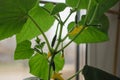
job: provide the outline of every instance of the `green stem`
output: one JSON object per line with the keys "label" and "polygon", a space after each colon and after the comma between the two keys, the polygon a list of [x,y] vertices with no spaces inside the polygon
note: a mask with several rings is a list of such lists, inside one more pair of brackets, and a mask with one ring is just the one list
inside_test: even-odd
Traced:
{"label": "green stem", "polygon": [[[62,21],[61,17],[60,17],[60,15],[57,16],[59,17],[59,22],[58,22],[59,24],[57,25],[57,28],[59,25],[60,24],[60,32],[59,32],[59,36],[58,39],[59,40],[58,43],[61,41],[62,31],[63,30],[63,25],[65,24]],[[59,44],[58,45],[59,45]]]}
{"label": "green stem", "polygon": [[58,42],[55,48],[55,50],[57,50],[59,46],[61,41],[62,31],[63,26],[61,24],[60,28],[59,37],[58,38]]}
{"label": "green stem", "polygon": [[59,23],[63,22],[60,20],[59,19],[57,16],[53,16]]}
{"label": "green stem", "polygon": [[57,35],[58,32],[59,22],[58,22],[55,34]]}
{"label": "green stem", "polygon": [[34,19],[29,15],[28,16],[31,20],[36,26],[41,33],[45,40],[47,44],[47,46],[50,52],[51,50],[50,44],[46,36],[43,31]]}
{"label": "green stem", "polygon": [[[68,16],[63,23],[63,26],[72,14],[74,11],[71,10],[70,14]],[[68,34],[66,34],[66,35],[61,41],[63,42],[68,36]]]}
{"label": "green stem", "polygon": [[70,14],[69,14],[63,23],[63,25],[64,25],[71,15],[74,11],[71,10]]}
{"label": "green stem", "polygon": [[51,63],[50,61],[49,65],[49,69],[48,76],[48,80],[50,80],[51,70],[51,66],[52,68]]}
{"label": "green stem", "polygon": [[61,20],[60,14],[57,14],[57,16],[62,23],[62,18]]}
{"label": "green stem", "polygon": [[85,26],[88,18],[88,15],[90,10],[91,2],[93,1],[89,0],[88,8],[87,9],[87,13],[85,19],[84,24]]}
{"label": "green stem", "polygon": [[90,25],[92,23],[96,15],[99,4],[97,2],[97,5],[94,11],[92,18],[91,18],[89,23],[87,24]]}
{"label": "green stem", "polygon": [[82,73],[82,70],[79,70],[79,71],[69,78],[66,80],[70,80],[77,76],[81,71]]}
{"label": "green stem", "polygon": [[68,36],[68,34],[66,34],[66,35],[61,41],[67,40],[66,39]]}
{"label": "green stem", "polygon": [[77,9],[79,7],[80,3],[81,0],[79,0],[79,1],[76,7]]}
{"label": "green stem", "polygon": [[[53,15],[54,19],[55,18],[60,24],[61,22],[58,18],[57,16]],[[50,15],[50,11],[43,7],[43,9],[49,13]]]}
{"label": "green stem", "polygon": [[[57,45],[55,49],[56,50],[57,50],[61,42],[62,41],[63,42],[63,40],[62,40],[61,40],[62,30],[64,25],[71,15],[74,11],[71,11],[69,15],[67,17],[63,23],[59,23],[61,24],[59,36]],[[67,37],[67,36],[66,35],[66,37]],[[66,38],[65,37],[65,39],[66,39]]]}
{"label": "green stem", "polygon": [[[61,24],[62,29],[64,25],[67,21],[73,12],[71,11],[69,15],[67,17],[63,23],[64,24]],[[61,31],[61,33],[62,33],[62,32]]]}
{"label": "green stem", "polygon": [[48,76],[48,80],[50,80],[51,76],[51,70],[52,64],[54,60],[54,58],[56,54],[54,52],[51,59],[51,60],[49,64],[49,69]]}
{"label": "green stem", "polygon": [[70,41],[62,48],[61,49],[57,51],[57,53],[61,51],[71,44],[79,35],[85,28],[84,26],[81,31]]}

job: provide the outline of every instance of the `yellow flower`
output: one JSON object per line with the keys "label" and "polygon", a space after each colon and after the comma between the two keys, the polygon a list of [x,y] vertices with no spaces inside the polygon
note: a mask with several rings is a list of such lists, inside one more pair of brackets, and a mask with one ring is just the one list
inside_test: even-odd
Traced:
{"label": "yellow flower", "polygon": [[81,24],[81,26],[76,26],[69,34],[69,35],[73,35],[72,36],[77,34],[84,28]]}
{"label": "yellow flower", "polygon": [[54,73],[52,77],[53,80],[64,80],[61,75],[61,73]]}
{"label": "yellow flower", "polygon": [[48,52],[47,57],[48,58],[50,58],[52,56],[50,52]]}

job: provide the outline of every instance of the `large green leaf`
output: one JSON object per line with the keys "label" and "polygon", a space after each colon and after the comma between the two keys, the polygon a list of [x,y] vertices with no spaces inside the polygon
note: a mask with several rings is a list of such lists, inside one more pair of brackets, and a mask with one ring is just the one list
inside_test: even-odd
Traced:
{"label": "large green leaf", "polygon": [[103,15],[103,13],[107,11],[112,7],[119,1],[120,1],[120,0],[96,0],[96,1],[98,4],[99,5],[97,13],[99,16]]}
{"label": "large green leaf", "polygon": [[89,24],[93,24],[94,23],[94,19],[98,19],[107,11],[112,7],[119,1],[120,1],[120,0],[90,0],[89,3],[90,4],[88,9],[87,10],[87,16],[86,23]]}
{"label": "large green leaf", "polygon": [[[71,7],[79,9],[87,9],[89,1],[90,0],[66,0],[66,4]],[[79,3],[79,1],[80,1],[80,2]]]}
{"label": "large green leaf", "polygon": [[[73,42],[78,43],[76,44],[85,43],[91,43],[100,42],[108,40],[108,36],[104,33],[99,30],[98,29],[91,26],[92,27],[89,27],[82,32],[81,33]],[[76,36],[69,36],[70,39],[72,39]]]}
{"label": "large green leaf", "polygon": [[48,78],[48,62],[45,57],[39,54],[36,54],[36,55],[32,57],[29,61],[30,73],[42,79],[47,80],[48,80],[47,76]]}
{"label": "large green leaf", "polygon": [[28,59],[34,54],[34,50],[31,48],[31,42],[26,40],[27,41],[24,41],[18,44],[17,45],[14,56],[14,59],[17,59],[15,60],[20,59]]}
{"label": "large green leaf", "polygon": [[[55,19],[54,20],[53,16],[50,15],[46,10],[41,7],[37,5],[37,6],[32,9],[29,13],[29,14],[39,26],[44,32],[48,30],[52,25]],[[18,43],[25,40],[29,40],[35,37],[36,36],[40,35],[41,33],[31,19],[28,19],[22,30],[18,35],[17,33],[17,41]]]}
{"label": "large green leaf", "polygon": [[56,4],[56,5],[53,9],[51,13],[51,15],[54,15],[62,11],[67,7],[66,4],[62,3],[60,3]]}
{"label": "large green leaf", "polygon": [[84,76],[85,80],[120,80],[120,78],[117,77],[113,75],[101,70],[97,68],[96,68],[86,65],[83,70],[82,72]]}
{"label": "large green leaf", "polygon": [[15,34],[21,31],[22,28],[28,17],[27,16],[29,10],[33,8],[36,3],[37,0],[0,0],[0,40],[3,39],[10,37]]}
{"label": "large green leaf", "polygon": [[59,53],[55,56],[54,60],[56,69],[56,71],[58,71],[62,70],[65,62],[64,59],[60,53]]}
{"label": "large green leaf", "polygon": [[[45,80],[47,80],[48,72],[48,67],[49,65],[47,60],[47,56],[39,55],[41,54],[37,54],[31,58],[30,59],[29,63],[30,69],[30,73]],[[54,59],[55,65],[56,72],[57,71],[63,70],[62,69],[64,65],[64,58],[61,57],[61,54],[57,54]]]}
{"label": "large green leaf", "polygon": [[[92,43],[105,41],[109,39],[108,36],[108,32],[109,22],[107,16],[103,15],[98,21],[96,20],[97,21],[93,23],[97,25],[91,26],[93,25],[87,26],[87,28],[82,31],[74,41],[73,39],[74,42],[78,44],[83,43]],[[73,22],[69,24],[68,31],[69,31],[74,27],[75,23]],[[69,38],[72,39],[77,35],[69,35]],[[83,21],[81,21],[79,25],[83,25]]]}
{"label": "large green leaf", "polygon": [[[93,20],[97,18],[98,19],[107,11],[119,1],[120,1],[120,0],[70,0],[66,0],[66,3],[70,6],[74,8],[83,9],[87,9],[87,17],[85,23],[87,24],[91,24],[95,21]],[[78,2],[80,1],[80,5]],[[77,6],[78,4],[78,8]]]}
{"label": "large green leaf", "polygon": [[99,28],[98,29],[106,34],[108,34],[109,26],[109,20],[107,16],[106,15],[102,15],[101,17],[98,18],[100,19],[96,18],[94,20],[93,25],[99,25],[95,27]]}

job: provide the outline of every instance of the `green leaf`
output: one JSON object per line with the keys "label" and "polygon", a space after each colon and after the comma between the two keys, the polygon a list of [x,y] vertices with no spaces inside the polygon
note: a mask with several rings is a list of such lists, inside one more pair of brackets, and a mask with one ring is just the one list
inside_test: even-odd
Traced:
{"label": "green leaf", "polygon": [[105,14],[103,13],[107,11],[112,7],[119,1],[120,1],[120,0],[96,0],[96,1],[99,5],[98,11],[97,14],[100,15]]}
{"label": "green leaf", "polygon": [[107,16],[106,15],[102,15],[99,19],[97,18],[95,19],[93,24],[98,25],[99,25],[98,28],[99,30],[107,34],[108,34],[109,26],[109,20]]}
{"label": "green leaf", "polygon": [[56,69],[56,71],[60,72],[58,71],[62,70],[65,62],[64,59],[60,53],[59,53],[55,56],[54,60]]}
{"label": "green leaf", "polygon": [[32,57],[29,61],[30,73],[42,79],[47,80],[48,80],[47,76],[48,78],[48,63],[46,59],[43,55],[37,54],[36,55]]}
{"label": "green leaf", "polygon": [[29,59],[34,53],[34,51],[31,47],[31,42],[27,40],[25,41],[24,41],[20,43],[18,43],[15,51],[14,58],[15,60],[22,59]]}
{"label": "green leaf", "polygon": [[119,1],[120,1],[120,0],[92,0],[88,3],[90,4],[88,9],[87,10],[87,18],[86,22],[87,24],[91,24],[94,23],[94,19],[98,19],[107,11],[112,7]]}
{"label": "green leaf", "polygon": [[[108,40],[108,36],[104,33],[99,30],[98,29],[91,26],[92,27],[89,27],[86,29],[80,34],[79,35],[73,42],[78,43],[76,44],[85,43],[93,43],[100,42]],[[70,39],[74,39],[72,38],[76,36],[69,36]]]}
{"label": "green leaf", "polygon": [[120,78],[117,77],[113,75],[101,70],[97,68],[96,68],[86,65],[83,69],[82,73],[84,76],[85,80],[120,80]]}
{"label": "green leaf", "polygon": [[[31,58],[30,57],[29,65],[30,69],[30,73],[42,79],[47,80],[48,74],[48,65],[49,67],[48,62],[45,56],[38,54],[36,54],[36,55]],[[61,54],[57,54],[54,59],[56,71],[58,72],[59,71],[63,68],[64,64],[64,58],[61,57]]]}
{"label": "green leaf", "polygon": [[[55,19],[54,18],[54,17],[50,15],[47,11],[44,11],[46,10],[41,7],[37,5],[37,6],[32,9],[29,13],[30,16],[34,19],[41,29],[45,32],[50,29],[50,28],[53,24]],[[36,36],[40,35],[41,33],[33,22],[29,19],[28,19],[22,30],[18,35],[17,33],[17,41],[18,43],[25,40],[29,40],[35,37]]]}
{"label": "green leaf", "polygon": [[66,4],[62,3],[60,3],[56,4],[56,5],[53,9],[51,13],[51,15],[54,15],[62,11],[67,7]]}
{"label": "green leaf", "polygon": [[[97,21],[93,23],[97,25],[94,26],[90,25],[81,32],[75,40],[72,41],[78,44],[83,43],[92,43],[101,42],[109,40],[108,36],[108,32],[109,22],[107,16],[103,15],[99,20],[100,21],[96,20]],[[68,31],[69,31],[74,27],[75,23],[73,22],[71,23],[70,23],[68,27]],[[69,35],[69,38],[72,39],[77,35]],[[79,26],[80,25],[84,24],[82,23],[81,22],[84,22],[82,21],[80,22]]]}
{"label": "green leaf", "polygon": [[[82,9],[87,9],[89,1],[90,0],[66,0],[66,4],[69,6],[73,8]],[[80,1],[80,2],[79,3],[79,1]]]}
{"label": "green leaf", "polygon": [[42,7],[45,9],[51,14],[52,11],[55,5],[51,3],[46,3],[45,6]]}
{"label": "green leaf", "polygon": [[23,26],[28,18],[27,15],[29,10],[31,10],[34,6],[36,4],[37,0],[0,0],[0,40],[13,36],[15,34],[20,32]]}

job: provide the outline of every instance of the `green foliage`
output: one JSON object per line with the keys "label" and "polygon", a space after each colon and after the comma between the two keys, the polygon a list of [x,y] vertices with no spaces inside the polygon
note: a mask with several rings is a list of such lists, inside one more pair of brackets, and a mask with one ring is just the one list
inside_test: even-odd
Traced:
{"label": "green foliage", "polygon": [[29,61],[30,73],[45,80],[48,80],[48,76],[47,78],[48,74],[48,63],[46,59],[46,58],[39,54],[34,55],[32,58],[31,57]]}
{"label": "green foliage", "polygon": [[[0,40],[16,35],[17,44],[14,57],[16,60],[19,59],[28,59],[29,61],[30,73],[36,76],[45,80],[50,80],[51,76],[53,75],[61,77],[59,71],[63,69],[64,63],[64,58],[62,54],[64,53],[64,49],[72,42],[74,42],[78,44],[83,43],[91,43],[102,42],[108,40],[108,34],[109,22],[108,18],[105,14],[106,10],[107,11],[113,6],[120,0],[66,0],[66,3],[60,3],[56,4],[48,3],[43,6],[39,6],[39,0],[0,0]],[[83,76],[84,74],[86,80],[120,80],[120,79],[96,68],[94,68],[89,66],[85,66],[83,70]],[[68,32],[66,36],[62,37],[64,27],[65,27],[67,22],[70,18],[70,17],[73,13],[78,11],[82,9],[86,9],[87,13],[86,15],[82,16],[82,18],[80,21],[76,21],[69,23],[68,27]],[[55,35],[51,43],[50,44],[49,40],[46,35],[45,32],[49,30],[54,23],[55,19],[58,23],[58,25],[56,25],[56,30],[54,35]],[[67,16],[66,19],[62,19],[60,13],[64,11],[66,7],[70,7],[70,11]],[[36,43],[33,49],[31,47],[32,42],[28,41],[40,35],[42,35],[44,39],[44,41],[42,41],[37,37],[36,42]],[[46,54],[46,51],[44,51],[44,46],[47,45],[49,54]],[[64,42],[68,37],[71,41],[64,45],[63,46]],[[76,72],[75,76],[78,74]],[[66,20],[64,21],[61,20]],[[49,45],[52,44],[51,46]]]}
{"label": "green foliage", "polygon": [[[92,43],[105,41],[109,39],[107,33],[108,35],[108,31],[109,23],[108,18],[104,15],[100,18],[99,19],[99,20],[93,23],[97,25],[91,26],[93,25],[90,25],[85,26],[86,28],[78,35],[79,34],[73,35],[69,35],[69,38],[72,39],[77,35],[79,36],[74,40],[72,40],[78,44],[83,43]],[[73,28],[75,27],[75,22],[71,22],[68,26],[68,32]],[[79,24],[79,26],[82,26],[84,23],[84,21],[80,21]]]}
{"label": "green foliage", "polygon": [[88,5],[88,4],[90,0],[66,0],[66,4],[71,7],[76,8],[79,10],[80,9],[87,9]]}
{"label": "green foliage", "polygon": [[56,5],[53,9],[51,13],[51,15],[54,15],[62,11],[67,7],[66,4],[62,3],[60,3],[56,4]]}
{"label": "green foliage", "polygon": [[[37,5],[29,12],[29,16],[31,16],[34,20],[44,32],[46,31],[52,26],[55,19],[54,20],[53,16],[50,16],[50,15],[46,10],[41,7]],[[30,18],[29,18],[26,23],[23,27],[22,31],[21,32],[17,34],[17,41],[18,43],[24,41],[25,40],[29,40],[41,34],[41,33],[34,23],[33,24],[33,20],[32,22]]]}
{"label": "green foliage", "polygon": [[29,10],[33,8],[37,1],[38,0],[0,0],[0,40],[13,36],[15,34],[20,32],[23,26],[26,22],[27,18],[28,19],[27,15],[28,15]]}
{"label": "green foliage", "polygon": [[15,60],[20,59],[29,59],[34,53],[34,51],[31,47],[31,42],[27,40],[18,44],[17,45],[14,56],[14,59],[17,59]]}
{"label": "green foliage", "polygon": [[[47,75],[48,77],[48,68],[49,64],[46,56],[45,55],[37,54],[35,55],[31,58],[30,59],[29,63],[30,69],[30,73],[42,79],[47,80],[48,79]],[[64,65],[64,60],[61,56],[60,54],[57,54],[54,59],[55,62],[56,72],[57,70],[59,73],[60,69],[61,71]]]}
{"label": "green foliage", "polygon": [[97,68],[96,68],[86,65],[83,70],[82,72],[85,78],[85,80],[120,80],[120,78],[117,77],[113,75],[101,70]]}
{"label": "green foliage", "polygon": [[[104,11],[105,12],[110,8],[118,1],[120,0],[114,0],[110,1],[110,3],[105,2],[109,0],[103,1],[104,0],[98,1],[94,0],[90,0],[89,3],[87,10],[87,14],[86,14],[85,18],[83,18],[79,26],[83,25],[83,27],[88,27],[88,28],[83,30],[81,33],[82,34],[79,34],[77,38],[72,41],[76,42],[77,44],[84,43],[89,43],[100,42],[108,40],[108,37],[107,32],[108,34],[107,30],[108,32],[109,23],[108,18],[104,15]],[[69,31],[74,27],[75,23],[73,25],[73,23],[69,25],[68,30]],[[70,39],[72,39],[76,36],[75,35],[74,36],[70,36],[69,35]],[[72,1],[67,1],[70,2],[72,3]]]}
{"label": "green foliage", "polygon": [[107,9],[109,9],[119,1],[120,0],[90,0],[89,5],[87,9],[87,14],[86,23],[88,24],[92,24],[98,19],[107,11],[109,10]]}
{"label": "green foliage", "polygon": [[43,8],[47,11],[49,12],[47,13],[51,13],[53,9],[53,8],[56,6],[51,3],[46,3]]}
{"label": "green foliage", "polygon": [[58,71],[62,70],[63,66],[64,68],[64,63],[65,63],[64,59],[60,53],[56,55],[54,59],[56,70],[56,71],[60,72]]}

